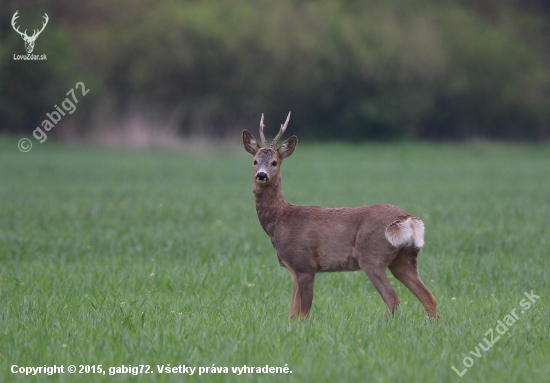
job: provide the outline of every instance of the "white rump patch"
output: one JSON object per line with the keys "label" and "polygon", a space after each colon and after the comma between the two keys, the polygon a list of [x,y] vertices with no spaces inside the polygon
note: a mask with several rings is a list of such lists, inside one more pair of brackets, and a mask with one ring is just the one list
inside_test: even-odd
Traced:
{"label": "white rump patch", "polygon": [[424,224],[419,218],[410,217],[405,220],[398,220],[393,222],[386,228],[385,235],[387,239],[393,246],[398,247],[413,246],[418,248],[422,248],[424,244]]}

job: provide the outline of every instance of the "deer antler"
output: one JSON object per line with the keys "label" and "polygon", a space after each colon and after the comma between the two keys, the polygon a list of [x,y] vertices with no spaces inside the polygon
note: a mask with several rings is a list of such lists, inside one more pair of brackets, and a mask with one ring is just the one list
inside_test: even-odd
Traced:
{"label": "deer antler", "polygon": [[267,147],[267,142],[263,131],[264,127],[265,127],[263,123],[264,119],[264,114],[262,113],[260,124],[260,136],[262,143],[262,147],[265,148]]}
{"label": "deer antler", "polygon": [[16,20],[19,16],[17,10],[16,12],[13,16],[11,22],[13,29],[21,35],[25,41],[30,40],[35,40],[38,35],[43,31],[49,20],[49,18],[45,12],[44,16],[45,20],[42,27],[39,31],[35,29],[32,36],[28,36],[26,33],[27,29],[23,32],[20,31],[16,25]]}
{"label": "deer antler", "polygon": [[34,30],[34,32],[31,38],[34,38],[38,36],[43,31],[49,20],[49,18],[45,12],[45,15],[43,17],[45,18],[45,22],[44,20],[43,25],[40,31]]}
{"label": "deer antler", "polygon": [[291,116],[291,112],[289,112],[288,116],[285,123],[281,125],[280,131],[274,139],[271,145],[271,148],[275,148],[277,144],[278,141],[284,133],[286,129],[289,122],[290,116]]}
{"label": "deer antler", "polygon": [[27,36],[26,33],[26,29],[25,32],[20,32],[18,28],[17,26],[16,28],[16,19],[19,17],[18,12],[19,11],[16,11],[12,18],[11,23],[12,26],[14,30],[20,34],[22,36]]}

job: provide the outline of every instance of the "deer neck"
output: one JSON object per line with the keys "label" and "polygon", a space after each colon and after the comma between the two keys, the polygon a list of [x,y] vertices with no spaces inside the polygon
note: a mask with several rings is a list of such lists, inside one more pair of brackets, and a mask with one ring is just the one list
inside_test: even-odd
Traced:
{"label": "deer neck", "polygon": [[266,233],[271,237],[274,235],[275,228],[282,220],[283,213],[285,208],[288,203],[284,198],[282,191],[282,180],[280,176],[268,185],[259,185],[255,183],[253,185],[253,192],[255,197],[256,209],[260,223]]}

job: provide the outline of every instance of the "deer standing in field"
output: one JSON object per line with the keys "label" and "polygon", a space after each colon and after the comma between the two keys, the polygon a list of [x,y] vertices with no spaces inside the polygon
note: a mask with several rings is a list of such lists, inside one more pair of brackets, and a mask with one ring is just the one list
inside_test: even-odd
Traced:
{"label": "deer standing in field", "polygon": [[287,128],[291,113],[268,148],[264,134],[263,113],[260,123],[261,146],[250,132],[243,130],[242,137],[245,150],[253,155],[253,189],[258,217],[262,228],[270,237],[280,264],[291,272],[294,282],[293,297],[288,319],[299,314],[303,320],[307,318],[312,305],[315,275],[319,272],[352,271],[362,269],[382,297],[387,307],[387,315],[393,313],[401,301],[386,276],[386,268],[418,298],[431,318],[436,318],[436,300],[418,276],[417,257],[424,243],[424,225],[421,220],[392,205],[383,204],[346,208],[323,208],[316,206],[298,206],[287,202],[283,196],[281,170],[282,161],[294,152],[298,141],[296,136],[289,137],[277,150],[277,143]]}

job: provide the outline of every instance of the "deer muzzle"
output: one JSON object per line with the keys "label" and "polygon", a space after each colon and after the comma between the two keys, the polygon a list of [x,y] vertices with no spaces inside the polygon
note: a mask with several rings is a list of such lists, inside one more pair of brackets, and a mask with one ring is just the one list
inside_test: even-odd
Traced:
{"label": "deer muzzle", "polygon": [[269,179],[267,173],[261,171],[257,173],[255,178],[257,183],[266,183],[268,180]]}

